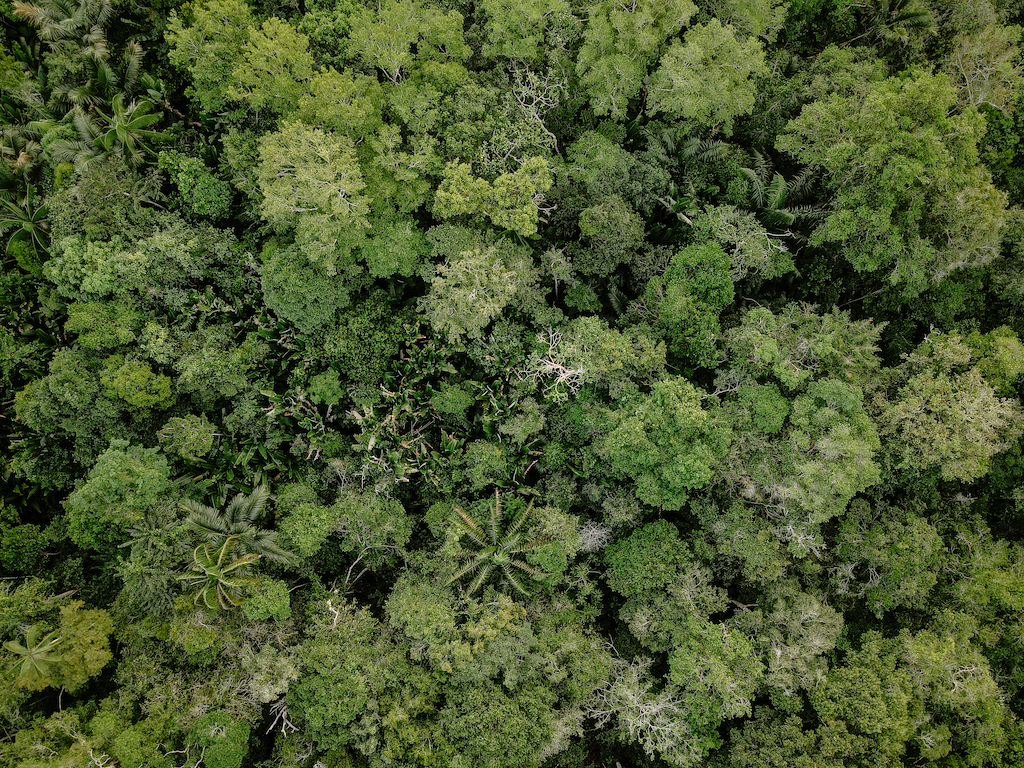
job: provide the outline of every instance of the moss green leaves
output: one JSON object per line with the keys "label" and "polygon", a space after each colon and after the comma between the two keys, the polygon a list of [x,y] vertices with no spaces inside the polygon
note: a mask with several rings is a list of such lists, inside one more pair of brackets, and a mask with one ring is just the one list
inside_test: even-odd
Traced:
{"label": "moss green leaves", "polygon": [[681,509],[688,496],[688,492],[708,484],[714,476],[713,469],[725,453],[730,437],[730,430],[716,422],[710,411],[704,410],[702,394],[682,377],[667,377],[654,384],[650,394],[624,397],[612,415],[613,427],[596,445],[598,455],[609,462],[611,470],[617,475],[633,479],[636,483],[635,491],[638,498],[648,504],[668,510]]}

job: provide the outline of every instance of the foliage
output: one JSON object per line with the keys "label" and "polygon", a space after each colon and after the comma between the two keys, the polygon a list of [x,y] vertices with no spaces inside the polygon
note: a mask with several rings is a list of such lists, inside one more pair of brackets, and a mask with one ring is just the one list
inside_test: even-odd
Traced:
{"label": "foliage", "polygon": [[165,458],[154,449],[147,449],[116,440],[101,454],[90,472],[86,482],[69,496],[65,503],[68,514],[68,530],[71,537],[79,546],[95,549],[104,549],[121,542],[129,525],[141,520],[148,509],[160,503],[167,503],[171,495],[170,469]]}
{"label": "foliage", "polygon": [[835,243],[857,271],[887,270],[887,281],[914,296],[955,269],[984,265],[996,257],[996,235],[1005,218],[1005,197],[992,186],[988,173],[977,163],[976,146],[983,130],[977,113],[971,110],[949,116],[956,95],[946,76],[917,73],[901,79],[888,79],[873,85],[867,93],[850,96],[835,94],[807,106],[776,145],[829,174],[829,186],[834,195],[831,213],[812,235],[813,244]]}
{"label": "foliage", "polygon": [[1019,540],[1024,510],[1024,210],[1020,0],[305,0],[301,2],[16,0],[0,32],[0,401],[8,403],[0,465],[0,766],[428,768],[654,766],[725,768],[1018,768],[1024,749],[1024,547]]}
{"label": "foliage", "polygon": [[456,555],[459,559],[470,560],[447,581],[448,585],[474,573],[475,575],[466,592],[470,595],[479,590],[497,568],[501,570],[503,581],[525,597],[528,593],[521,580],[523,574],[539,579],[547,575],[529,565],[519,556],[535,550],[543,544],[543,540],[526,538],[529,530],[526,526],[533,511],[533,500],[520,511],[511,522],[505,525],[500,492],[495,490],[494,504],[490,506],[486,529],[463,509],[455,506],[452,521],[455,539],[461,543],[463,539],[468,539],[475,548],[468,550],[460,548]]}

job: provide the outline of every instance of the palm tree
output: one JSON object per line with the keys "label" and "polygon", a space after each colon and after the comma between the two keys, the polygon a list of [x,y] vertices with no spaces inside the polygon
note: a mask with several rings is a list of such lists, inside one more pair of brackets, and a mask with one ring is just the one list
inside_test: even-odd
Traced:
{"label": "palm tree", "polygon": [[906,44],[910,41],[912,33],[923,34],[933,34],[936,30],[936,24],[927,6],[915,0],[862,0],[848,5],[861,11],[861,24],[865,31],[840,45],[847,45],[861,39],[867,38],[872,43]]}
{"label": "palm tree", "polygon": [[496,568],[500,569],[506,580],[516,591],[525,596],[529,594],[520,580],[520,574],[525,573],[536,578],[544,578],[547,574],[526,564],[518,556],[545,542],[541,540],[525,540],[523,530],[533,510],[532,500],[503,532],[501,525],[503,516],[500,495],[496,489],[494,502],[491,507],[486,530],[462,508],[454,507],[455,516],[452,521],[460,538],[464,536],[474,544],[476,548],[459,550],[457,557],[471,560],[447,581],[449,585],[475,572],[476,575],[466,592],[471,595],[481,588]]}
{"label": "palm tree", "polygon": [[41,253],[46,254],[49,225],[48,207],[36,201],[31,183],[25,198],[19,202],[0,198],[0,232],[10,232],[7,243],[7,251],[10,252],[11,244],[17,239],[27,241],[35,253],[37,261]]}
{"label": "palm tree", "polygon": [[813,227],[828,215],[828,211],[819,206],[800,204],[806,197],[813,183],[812,171],[808,169],[788,180],[774,169],[770,160],[756,150],[752,150],[753,168],[740,168],[750,185],[748,204],[749,208],[766,228]]}
{"label": "palm tree", "polygon": [[189,582],[195,590],[194,603],[198,605],[201,601],[207,608],[214,609],[219,608],[227,610],[238,606],[244,601],[243,588],[255,585],[258,581],[251,573],[250,566],[261,557],[252,553],[234,557],[240,539],[236,536],[228,536],[218,548],[209,543],[202,544],[193,551],[193,562],[189,572],[180,576],[179,580]]}
{"label": "palm tree", "polygon": [[276,544],[276,532],[258,528],[256,523],[270,497],[267,486],[257,486],[249,495],[237,494],[221,512],[212,507],[190,500],[183,502],[182,506],[188,514],[186,521],[190,529],[212,544],[218,546],[230,538],[234,538],[241,554],[252,553],[286,565],[293,564],[297,560],[294,554],[283,549]]}
{"label": "palm tree", "polygon": [[132,101],[126,104],[123,95],[119,93],[111,100],[112,111],[109,117],[97,108],[90,113],[77,106],[73,109],[73,121],[79,133],[79,139],[54,142],[52,149],[53,157],[60,162],[73,162],[80,171],[97,161],[111,156],[123,159],[131,166],[141,165],[147,155],[156,155],[156,150],[150,145],[154,142],[171,140],[168,135],[157,131],[149,130],[149,126],[160,119],[160,115],[151,113],[153,106],[149,101]]}
{"label": "palm tree", "polygon": [[54,666],[62,662],[62,657],[55,652],[55,647],[62,641],[55,630],[40,638],[40,625],[33,625],[26,630],[24,644],[14,641],[5,642],[4,647],[19,657],[7,672],[14,674],[16,685],[31,690],[40,690],[51,684],[51,673]]}
{"label": "palm tree", "polygon": [[41,0],[37,4],[15,0],[13,8],[15,15],[35,26],[40,39],[53,46],[64,41],[78,40],[88,53],[103,58],[106,54],[106,41],[103,29],[114,12],[114,8],[110,0],[80,0],[76,3],[69,0]]}

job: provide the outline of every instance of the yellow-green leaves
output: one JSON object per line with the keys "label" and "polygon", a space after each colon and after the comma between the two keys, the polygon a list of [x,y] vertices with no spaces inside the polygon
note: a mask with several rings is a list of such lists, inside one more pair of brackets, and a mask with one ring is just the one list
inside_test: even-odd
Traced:
{"label": "yellow-green leaves", "polygon": [[696,25],[686,32],[683,43],[674,42],[651,79],[650,96],[653,111],[665,113],[671,117],[692,120],[699,125],[709,127],[722,125],[726,133],[730,133],[733,119],[750,111],[754,105],[755,78],[766,73],[763,48],[757,38],[738,39],[731,25],[724,26],[713,17],[707,24]]}
{"label": "yellow-green leaves", "polygon": [[465,214],[481,214],[489,218],[496,227],[512,230],[525,237],[535,234],[545,193],[550,190],[553,180],[547,161],[540,157],[526,158],[515,172],[499,175],[492,183],[474,176],[470,165],[456,161],[448,164],[443,173],[443,180],[436,194],[434,212],[440,219]]}
{"label": "yellow-green leaves", "polygon": [[261,208],[264,218],[278,229],[296,228],[300,246],[310,260],[321,263],[330,275],[336,271],[335,261],[364,239],[370,202],[362,193],[366,186],[356,156],[354,144],[348,137],[326,132],[299,122],[285,121],[280,130],[262,138],[259,145],[260,161],[257,171],[257,179],[264,196]]}

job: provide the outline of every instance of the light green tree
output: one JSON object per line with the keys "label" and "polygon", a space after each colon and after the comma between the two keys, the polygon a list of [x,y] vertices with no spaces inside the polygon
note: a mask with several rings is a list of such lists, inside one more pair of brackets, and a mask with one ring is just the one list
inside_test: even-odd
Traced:
{"label": "light green tree", "polygon": [[937,469],[944,479],[974,480],[986,474],[992,456],[1007,447],[1024,432],[1024,411],[1015,399],[998,397],[978,366],[971,350],[958,335],[934,332],[880,383],[870,406],[895,467],[915,473]]}
{"label": "light green tree", "polygon": [[528,251],[504,242],[488,246],[481,245],[451,256],[437,268],[431,280],[429,293],[421,299],[420,307],[433,327],[454,339],[481,337],[486,327],[510,305],[527,306],[536,296],[539,278]]}
{"label": "light green tree", "polygon": [[379,70],[393,83],[398,83],[407,76],[411,67],[417,62],[433,60],[463,60],[471,54],[463,38],[463,17],[456,11],[443,11],[419,1],[385,0],[373,10],[359,8],[349,18],[350,28],[348,46],[348,56]]}
{"label": "light green tree", "polygon": [[309,92],[309,82],[313,75],[313,62],[307,38],[281,19],[273,17],[263,22],[259,28],[251,27],[247,30],[247,39],[231,75],[232,79],[228,94],[248,103],[254,111],[268,109],[279,114],[291,111],[301,98]]}
{"label": "light green tree", "polygon": [[767,72],[762,45],[755,36],[742,41],[737,38],[731,25],[723,25],[713,17],[705,24],[697,25],[687,30],[682,43],[675,42],[661,59],[658,69],[652,74],[649,94],[652,110],[665,113],[670,117],[691,120],[699,126],[712,127],[721,126],[726,134],[730,134],[734,118],[749,113],[754,106],[755,80]]}
{"label": "light green tree", "polygon": [[337,271],[337,265],[365,236],[369,203],[363,192],[366,187],[351,139],[292,121],[285,121],[279,131],[264,136],[259,143],[260,160],[257,169],[257,180],[263,195],[261,211],[265,219],[278,230],[296,227],[301,246],[311,261],[322,263],[329,275]]}
{"label": "light green tree", "polygon": [[625,116],[629,100],[638,95],[649,66],[659,57],[666,40],[685,26],[698,9],[690,0],[669,0],[663,3],[652,0],[635,0],[629,4],[605,0],[589,6],[584,40],[576,60],[576,70],[590,98],[592,107],[597,114],[619,119]]}
{"label": "light green tree", "polygon": [[443,170],[443,179],[437,191],[433,211],[439,218],[446,218],[468,214],[484,214],[496,227],[512,230],[523,236],[530,236],[536,233],[545,194],[553,184],[552,175],[546,160],[540,157],[532,157],[524,160],[515,172],[500,175],[492,182],[473,176],[471,167],[468,163],[451,162]]}

